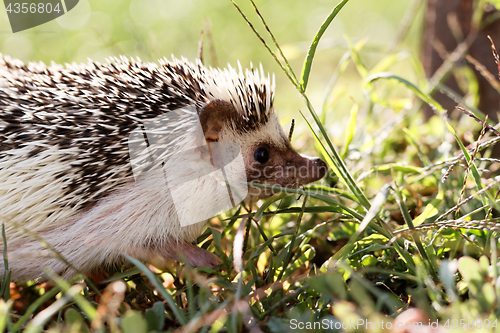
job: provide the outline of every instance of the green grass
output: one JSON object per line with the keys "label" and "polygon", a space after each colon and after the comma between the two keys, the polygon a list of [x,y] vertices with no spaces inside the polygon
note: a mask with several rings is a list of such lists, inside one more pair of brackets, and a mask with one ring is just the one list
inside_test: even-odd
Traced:
{"label": "green grass", "polygon": [[[163,272],[129,257],[135,269],[117,273],[95,288],[79,279],[67,282],[49,274],[52,284],[31,282],[12,286],[9,300],[7,274],[1,285],[5,301],[0,301],[0,330],[39,332],[46,329],[52,332],[150,332],[154,331],[205,332],[286,332],[299,323],[328,323],[333,326],[359,320],[396,325],[395,318],[409,308],[420,308],[419,317],[425,323],[437,321],[454,332],[497,331],[500,317],[500,292],[498,256],[500,225],[498,203],[499,178],[494,178],[500,161],[491,157],[491,148],[499,139],[494,133],[481,131],[482,124],[469,117],[451,120],[444,117],[443,109],[430,95],[434,87],[424,78],[418,58],[397,44],[380,59],[368,59],[365,42],[349,42],[349,48],[339,62],[322,101],[309,99],[309,73],[323,70],[314,66],[317,48],[322,36],[349,0],[343,0],[332,10],[314,37],[301,68],[294,69],[266,24],[264,12],[251,22],[249,12],[242,12],[258,38],[248,42],[258,48],[261,41],[287,76],[308,107],[300,112],[314,139],[303,145],[306,150],[316,148],[331,169],[323,183],[293,191],[293,196],[278,195],[265,201],[259,208],[242,207],[212,220],[211,226],[199,239],[199,244],[223,258],[224,270],[196,269],[177,263]],[[338,125],[332,115],[341,102],[339,96],[352,93],[339,82],[349,66],[355,68],[364,98],[354,97],[343,137],[337,134]],[[420,112],[424,104],[436,110],[436,115],[425,123]],[[374,332],[363,327],[349,332]],[[312,105],[323,105],[319,113]]]}

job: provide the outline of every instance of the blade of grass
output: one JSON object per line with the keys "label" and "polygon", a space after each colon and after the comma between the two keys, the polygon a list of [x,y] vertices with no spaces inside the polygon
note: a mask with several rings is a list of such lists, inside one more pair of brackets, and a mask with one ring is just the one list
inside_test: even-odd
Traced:
{"label": "blade of grass", "polygon": [[251,4],[253,5],[254,9],[261,20],[262,23],[266,29],[268,33],[272,39],[276,47],[284,61],[286,67],[293,78],[294,79],[294,83],[296,86],[298,81],[294,72],[283,52],[276,39],[270,29],[264,18],[261,14],[253,0],[250,0]]}
{"label": "blade of grass", "polygon": [[310,112],[313,117],[330,149],[331,154],[327,153],[326,149],[321,142],[306,117],[301,113],[317,142],[320,143],[324,151],[324,156],[330,159],[330,165],[336,172],[339,177],[348,187],[355,196],[361,205],[368,210],[370,208],[370,204],[365,195],[357,185],[344,162],[330,140],[328,134],[319,119],[310,102],[305,94],[304,97]]}
{"label": "blade of grass", "polygon": [[367,40],[366,38],[362,40],[355,45],[353,43],[351,39],[347,37],[346,37],[350,51],[351,51],[351,57],[354,64],[361,78],[365,78],[368,74],[368,70],[364,64],[362,62],[358,52],[362,49],[365,44]]}
{"label": "blade of grass", "polygon": [[234,0],[231,0],[231,1],[240,14],[250,27],[254,33],[263,44],[268,51],[272,56],[280,67],[297,89],[300,89],[300,84],[294,78],[294,77],[282,63],[278,58],[276,54],[272,51],[263,38],[258,32],[250,21],[242,11],[239,7]]}
{"label": "blade of grass", "polygon": [[405,222],[408,226],[411,231],[412,229],[412,237],[416,245],[418,251],[420,255],[426,264],[427,268],[431,273],[435,281],[438,281],[437,273],[434,268],[434,265],[429,258],[420,240],[420,237],[416,233],[412,218],[409,214],[403,195],[395,184],[392,188],[395,194],[395,198],[399,206]]}
{"label": "blade of grass", "polygon": [[13,327],[14,332],[15,332],[21,329],[29,319],[33,317],[34,312],[40,307],[47,301],[56,295],[62,290],[57,286],[52,289],[46,292],[38,298],[31,304],[30,304],[28,308],[22,317],[17,321]]}
{"label": "blade of grass", "polygon": [[158,280],[156,275],[145,265],[140,261],[124,253],[121,253],[147,276],[156,288],[161,295],[165,300],[173,312],[175,316],[181,325],[187,325],[187,320],[183,312],[181,311],[171,295],[167,292],[165,288]]}
{"label": "blade of grass", "polygon": [[442,204],[444,197],[444,190],[440,183],[438,193],[435,198],[428,204],[426,206],[423,212],[417,217],[413,220],[413,224],[417,226],[421,224],[427,219],[437,215],[439,213],[439,209]]}
{"label": "blade of grass", "polygon": [[[478,191],[483,189],[480,176],[476,166],[474,163],[471,163],[472,158],[470,153],[469,152],[463,144],[453,128],[447,121],[446,124],[449,130],[454,136],[462,151],[466,159],[467,163],[467,165],[470,165],[470,169],[473,175],[476,185],[478,187]],[[484,206],[485,203],[485,198],[484,194],[481,194],[482,202]],[[492,198],[488,198],[490,199],[490,204],[494,205],[494,201]],[[486,194],[488,194],[487,191]]]}
{"label": "blade of grass", "polygon": [[279,275],[277,279],[277,281],[281,280],[281,279],[287,268],[292,258],[292,256],[294,248],[294,243],[297,237],[300,227],[305,207],[307,200],[308,196],[305,196],[303,201],[302,208],[298,217],[294,234],[293,233],[292,237],[288,251],[287,256],[283,264],[283,268]]}
{"label": "blade of grass", "polygon": [[37,333],[42,332],[45,324],[69,302],[73,296],[77,295],[82,289],[82,285],[74,285],[67,290],[65,295],[64,295],[59,299],[48,307],[39,313],[30,321],[25,330],[26,333]]}
{"label": "blade of grass", "polygon": [[359,237],[365,230],[373,219],[378,215],[378,213],[386,201],[389,193],[388,189],[389,185],[385,184],[378,193],[373,201],[372,205],[353,235],[349,239],[347,244],[343,247],[339,253],[335,255],[336,258],[339,262],[347,258],[354,248],[355,244]]}
{"label": "blade of grass", "polygon": [[322,122],[324,122],[326,117],[326,113],[328,105],[328,101],[329,97],[332,92],[333,88],[341,74],[345,71],[349,63],[351,56],[351,51],[348,51],[343,54],[335,70],[325,91],[323,99],[322,114]]}
{"label": "blade of grass", "polygon": [[359,109],[358,103],[354,103],[351,109],[350,113],[350,117],[346,130],[344,147],[341,154],[341,157],[344,158],[347,156],[349,146],[355,134],[357,121],[357,116]]}
{"label": "blade of grass", "polygon": [[8,301],[10,298],[10,280],[11,272],[8,265],[8,261],[7,242],[5,231],[5,226],[3,222],[2,225],[2,237],[4,246],[3,247],[3,253],[4,271],[0,293],[3,297],[4,301]]}
{"label": "blade of grass", "polygon": [[[335,7],[327,18],[323,23],[315,37],[314,37],[303,65],[300,84],[298,86],[291,75],[285,67],[279,60],[274,52],[270,48],[265,41],[257,31],[235,2],[231,0],[234,5],[255,34],[259,38],[266,48],[289,78],[292,83],[296,86],[304,97],[309,110],[313,116],[315,121],[319,127],[333,154],[333,161],[338,167],[343,180],[365,208],[369,209],[369,202],[362,191],[357,186],[342,160],[330,141],[327,134],[311,104],[305,93],[315,52],[320,39],[328,27],[339,12],[348,1],[349,0],[343,0]],[[310,124],[307,125],[311,128]]]}
{"label": "blade of grass", "polygon": [[441,105],[435,100],[431,97],[423,93],[420,89],[410,82],[392,73],[388,72],[381,72],[383,73],[378,73],[368,76],[364,82],[364,86],[368,89],[371,84],[377,80],[382,79],[390,79],[395,80],[405,85],[411,90],[420,98],[425,102],[433,109],[441,114],[445,111]]}
{"label": "blade of grass", "polygon": [[333,20],[344,6],[349,0],[343,0],[335,7],[323,23],[314,38],[309,49],[303,65],[300,79],[300,83],[298,87],[300,92],[304,94],[306,90],[311,69],[314,56],[319,42],[324,33],[329,26]]}
{"label": "blade of grass", "polygon": [[73,299],[78,306],[85,314],[91,322],[96,317],[97,311],[88,300],[86,300],[84,296],[79,293],[81,292],[74,292],[73,286],[62,278],[54,273],[47,269],[43,271],[56,285],[70,297]]}
{"label": "blade of grass", "polygon": [[128,270],[124,272],[120,272],[115,274],[109,278],[101,282],[104,284],[106,284],[114,281],[123,279],[140,273],[141,271],[136,267],[133,268]]}

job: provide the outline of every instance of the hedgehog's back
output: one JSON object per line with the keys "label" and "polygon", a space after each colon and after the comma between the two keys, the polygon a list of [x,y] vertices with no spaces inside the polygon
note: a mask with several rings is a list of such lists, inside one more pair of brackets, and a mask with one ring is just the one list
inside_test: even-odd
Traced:
{"label": "hedgehog's back", "polygon": [[[54,64],[47,66],[41,63],[31,63],[27,65],[18,60],[0,56],[0,217],[35,231],[61,222],[80,211],[91,208],[94,204],[121,186],[133,180],[127,142],[129,134],[145,120],[157,117],[170,109],[194,103],[188,97],[184,97],[173,88],[164,84],[165,78],[158,75],[156,65],[117,59],[105,65],[98,64],[62,66]],[[17,234],[13,227],[10,233]]]}

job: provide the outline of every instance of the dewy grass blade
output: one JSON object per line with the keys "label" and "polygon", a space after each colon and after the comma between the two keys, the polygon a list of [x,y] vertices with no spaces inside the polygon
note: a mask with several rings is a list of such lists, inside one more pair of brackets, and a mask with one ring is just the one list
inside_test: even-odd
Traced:
{"label": "dewy grass blade", "polygon": [[307,86],[311,68],[314,56],[319,42],[322,36],[328,27],[339,12],[349,0],[343,0],[335,7],[327,18],[323,23],[314,38],[309,49],[303,65],[300,81],[299,89],[302,94],[306,92],[305,91]]}

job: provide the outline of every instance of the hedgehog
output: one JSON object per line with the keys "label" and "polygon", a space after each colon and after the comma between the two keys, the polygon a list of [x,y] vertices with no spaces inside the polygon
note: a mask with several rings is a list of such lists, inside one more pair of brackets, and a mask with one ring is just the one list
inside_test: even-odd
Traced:
{"label": "hedgehog", "polygon": [[[229,66],[225,69],[206,67],[199,60],[193,63],[184,58],[162,59],[157,64],[124,57],[108,59],[105,64],[90,61],[86,64],[27,63],[0,54],[0,219],[5,226],[8,260],[13,280],[44,279],[44,268],[69,279],[79,273],[92,274],[100,270],[127,264],[126,254],[145,262],[165,263],[171,260],[185,262],[195,267],[216,267],[223,262],[218,256],[197,246],[195,242],[204,229],[207,222],[199,219],[199,213],[208,211],[231,190],[245,197],[231,200],[233,206],[243,200],[253,202],[273,195],[277,188],[298,187],[321,179],[328,169],[321,159],[301,155],[294,150],[280,124],[273,105],[275,83],[261,68],[236,69]],[[211,189],[210,184],[183,186],[205,166],[219,171],[215,157],[216,145],[224,143],[238,147],[219,151],[241,162],[245,182],[225,187],[226,192]],[[165,185],[177,181],[177,202]],[[134,156],[131,152],[131,142],[147,147]],[[185,215],[190,222],[180,222],[179,211]],[[165,157],[172,157],[177,164],[165,163]],[[141,162],[149,159],[154,161],[141,168]],[[152,123],[157,124],[149,133],[147,127]],[[166,179],[164,170],[171,173]]]}

